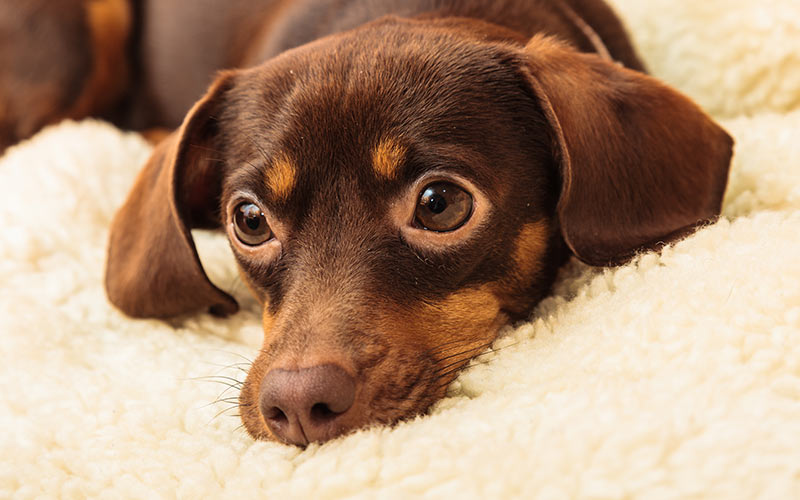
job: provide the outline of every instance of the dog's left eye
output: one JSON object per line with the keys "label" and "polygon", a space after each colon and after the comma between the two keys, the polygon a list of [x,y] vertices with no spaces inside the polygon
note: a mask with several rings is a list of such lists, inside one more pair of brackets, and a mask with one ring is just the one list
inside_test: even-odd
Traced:
{"label": "dog's left eye", "polygon": [[234,217],[234,227],[237,238],[243,243],[249,246],[257,246],[268,241],[273,237],[271,229],[261,208],[257,205],[245,202],[238,205],[235,210]]}
{"label": "dog's left eye", "polygon": [[472,215],[473,207],[473,198],[469,193],[455,184],[447,182],[437,182],[426,186],[420,194],[415,215],[416,223],[424,229],[437,232],[447,232],[454,231],[464,225]]}

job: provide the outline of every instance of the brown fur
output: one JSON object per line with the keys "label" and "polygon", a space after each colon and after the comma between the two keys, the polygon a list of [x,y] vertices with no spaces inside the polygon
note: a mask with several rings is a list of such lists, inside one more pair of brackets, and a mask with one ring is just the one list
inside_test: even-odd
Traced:
{"label": "brown fur", "polygon": [[93,0],[86,5],[93,60],[92,69],[84,83],[82,93],[66,113],[66,117],[76,119],[99,114],[111,109],[127,90],[130,69],[127,59],[127,44],[132,28],[132,14],[128,0]]}
{"label": "brown fur", "polygon": [[59,2],[48,0],[31,0],[23,2],[0,2],[0,102],[0,154],[4,148],[29,137],[44,126],[64,118],[67,110],[79,95],[91,70],[91,40],[87,17],[79,0],[66,0]]}
{"label": "brown fur", "polygon": [[[207,309],[222,315],[235,313],[238,304],[204,275],[191,238],[191,228],[218,228],[227,231],[243,280],[263,304],[264,343],[240,394],[242,420],[253,437],[282,439],[296,444],[326,440],[372,423],[392,423],[419,414],[444,395],[447,386],[468,361],[492,343],[502,325],[526,317],[549,290],[560,265],[571,255],[593,265],[617,264],[683,236],[719,213],[732,147],[731,138],[689,100],[641,72],[643,68],[614,13],[601,0],[230,0],[164,0],[135,3],[134,74],[128,122],[150,127],[183,124],[157,147],[111,227],[106,284],[111,302],[134,317],[167,317]],[[356,387],[352,406],[316,427],[277,432],[268,415],[265,382],[275,372],[284,379],[331,365]],[[430,182],[452,181],[471,194],[475,205],[462,227],[447,233],[427,232],[414,221],[419,194]],[[232,211],[242,203],[258,203],[276,238],[255,248],[237,241]],[[190,103],[213,80],[211,87],[189,111]],[[213,76],[217,67],[245,66]]]}

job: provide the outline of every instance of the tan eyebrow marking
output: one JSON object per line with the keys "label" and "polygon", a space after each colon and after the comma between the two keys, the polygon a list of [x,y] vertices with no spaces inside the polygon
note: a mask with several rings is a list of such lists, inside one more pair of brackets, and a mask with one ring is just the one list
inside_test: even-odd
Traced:
{"label": "tan eyebrow marking", "polygon": [[373,164],[373,168],[378,175],[387,179],[394,179],[397,175],[400,164],[404,158],[406,153],[406,149],[393,139],[383,139],[373,151],[372,158]]}
{"label": "tan eyebrow marking", "polygon": [[286,199],[294,188],[297,174],[297,169],[287,155],[282,154],[274,161],[267,173],[267,187],[280,199]]}

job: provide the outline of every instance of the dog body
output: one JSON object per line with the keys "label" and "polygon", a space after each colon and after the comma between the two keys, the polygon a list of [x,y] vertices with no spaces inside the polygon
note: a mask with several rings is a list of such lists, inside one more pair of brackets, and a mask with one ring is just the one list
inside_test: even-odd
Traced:
{"label": "dog body", "polygon": [[[141,81],[132,113],[147,110],[150,114],[131,124],[140,128],[159,126],[178,127],[190,107],[205,91],[219,68],[250,68],[288,50],[329,35],[349,30],[388,15],[408,18],[463,18],[490,23],[495,36],[520,42],[540,33],[556,36],[573,44],[579,51],[592,52],[598,50],[590,37],[598,36],[614,58],[632,69],[643,69],[617,18],[603,2],[594,1],[504,0],[254,0],[163,0],[146,2],[137,16],[142,19],[139,54]],[[574,9],[578,9],[585,26],[570,15],[578,15]],[[175,23],[179,18],[182,27],[176,30]]]}
{"label": "dog body", "polygon": [[178,127],[196,99],[202,96],[220,69],[252,67],[288,50],[325,36],[352,29],[384,16],[392,15],[411,18],[462,18],[491,22],[497,36],[519,41],[540,33],[556,36],[582,51],[608,50],[614,59],[633,69],[644,70],[617,17],[602,1],[567,0],[410,0],[160,0],[29,0],[0,6],[0,66],[9,70],[0,75],[0,150],[31,135],[44,126],[66,118],[103,117],[123,127],[138,130]]}
{"label": "dog body", "polygon": [[[732,150],[732,139],[687,99],[646,75],[615,14],[601,0],[377,0],[217,1],[163,0],[136,5],[134,17],[139,20],[136,90],[128,95],[124,117],[140,126],[179,126],[155,150],[112,226],[106,281],[110,301],[132,317],[168,317],[210,308],[215,314],[234,314],[237,303],[205,277],[191,238],[191,228],[219,228],[227,232],[244,280],[263,304],[264,344],[241,391],[242,420],[252,436],[302,445],[325,440],[376,422],[389,424],[419,414],[440,398],[463,365],[490,345],[503,325],[527,316],[548,291],[561,264],[572,255],[592,265],[614,265],[685,235],[719,213]],[[220,72],[198,103],[191,105],[219,67],[244,68]]]}

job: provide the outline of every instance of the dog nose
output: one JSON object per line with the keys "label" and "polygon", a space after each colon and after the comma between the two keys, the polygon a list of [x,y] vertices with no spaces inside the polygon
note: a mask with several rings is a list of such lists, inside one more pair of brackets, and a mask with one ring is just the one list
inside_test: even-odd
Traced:
{"label": "dog nose", "polygon": [[356,388],[355,380],[342,368],[332,363],[296,370],[273,369],[266,374],[260,386],[260,409],[265,422],[274,435],[287,443],[304,446],[311,442],[328,440],[348,430],[341,418],[353,405]]}

